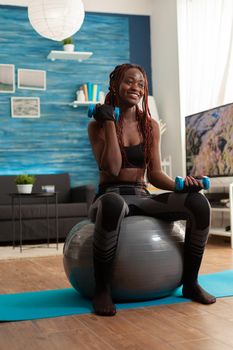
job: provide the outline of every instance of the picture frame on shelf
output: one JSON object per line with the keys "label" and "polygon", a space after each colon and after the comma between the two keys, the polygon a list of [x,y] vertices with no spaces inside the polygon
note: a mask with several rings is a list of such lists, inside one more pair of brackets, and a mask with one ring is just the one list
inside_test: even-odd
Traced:
{"label": "picture frame on shelf", "polygon": [[15,91],[15,65],[11,64],[0,64],[0,93],[14,93]]}
{"label": "picture frame on shelf", "polygon": [[11,117],[14,118],[40,118],[40,98],[36,97],[12,97],[11,100]]}
{"label": "picture frame on shelf", "polygon": [[46,71],[42,70],[27,69],[23,69],[19,68],[18,71],[18,77],[17,82],[18,80],[18,85],[17,85],[19,89],[41,90],[46,90]]}

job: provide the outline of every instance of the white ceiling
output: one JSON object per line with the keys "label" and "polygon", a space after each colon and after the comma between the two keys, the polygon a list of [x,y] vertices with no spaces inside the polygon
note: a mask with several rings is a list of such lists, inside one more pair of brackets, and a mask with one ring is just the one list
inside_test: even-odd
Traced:
{"label": "white ceiling", "polygon": [[8,5],[23,6],[27,6],[28,4],[28,0],[0,0],[0,4],[3,5]]}
{"label": "white ceiling", "polygon": [[[103,0],[99,1],[87,0],[83,0],[85,10],[91,12],[119,13],[124,14],[150,15],[152,12],[152,8],[153,0],[117,0],[119,1],[113,0]],[[27,7],[30,0],[0,0],[0,5],[26,6]]]}

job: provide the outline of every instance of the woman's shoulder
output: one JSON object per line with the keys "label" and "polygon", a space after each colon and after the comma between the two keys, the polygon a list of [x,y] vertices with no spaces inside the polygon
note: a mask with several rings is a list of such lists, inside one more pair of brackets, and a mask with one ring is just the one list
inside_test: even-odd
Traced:
{"label": "woman's shoulder", "polygon": [[159,142],[160,138],[160,126],[157,120],[151,118],[151,135],[154,143],[155,142]]}
{"label": "woman's shoulder", "polygon": [[151,118],[151,123],[153,127],[159,127],[159,122],[153,118]]}
{"label": "woman's shoulder", "polygon": [[154,119],[151,119],[151,122],[153,133],[159,134],[160,132],[160,126],[158,121]]}

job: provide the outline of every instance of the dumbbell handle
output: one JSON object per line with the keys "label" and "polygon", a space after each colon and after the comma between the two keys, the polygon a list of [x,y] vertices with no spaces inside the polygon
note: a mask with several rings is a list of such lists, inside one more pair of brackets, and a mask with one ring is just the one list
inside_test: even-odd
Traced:
{"label": "dumbbell handle", "polygon": [[88,110],[88,117],[91,118],[92,118],[93,114],[94,115],[96,107],[94,104],[90,104],[92,105],[89,105]]}
{"label": "dumbbell handle", "polygon": [[[92,104],[91,104],[88,109],[88,117],[91,118],[94,116],[96,109],[96,105]],[[114,111],[116,122],[119,120],[120,112],[120,111],[119,107],[115,107],[114,110]]]}
{"label": "dumbbell handle", "polygon": [[[178,175],[175,179],[176,189],[178,191],[182,191],[184,188],[185,183],[185,179],[179,176]],[[210,188],[210,181],[209,177],[205,176],[200,179],[198,179],[203,185],[204,189],[207,190]]]}

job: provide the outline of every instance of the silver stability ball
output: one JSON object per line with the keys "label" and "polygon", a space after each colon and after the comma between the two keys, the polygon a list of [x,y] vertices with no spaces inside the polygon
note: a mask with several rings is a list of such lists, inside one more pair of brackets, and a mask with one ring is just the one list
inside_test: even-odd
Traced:
{"label": "silver stability ball", "polygon": [[[123,219],[121,226],[116,255],[114,262],[112,280],[112,295],[114,300],[119,302],[130,301],[142,301],[167,296],[177,287],[181,284],[183,268],[183,256],[184,226],[179,222],[174,222],[170,223],[150,217],[142,216],[131,216]],[[84,296],[92,298],[94,293],[95,286],[93,264],[93,242],[94,224],[87,220],[74,226],[68,235],[64,245],[64,268],[67,276],[72,286]]]}

